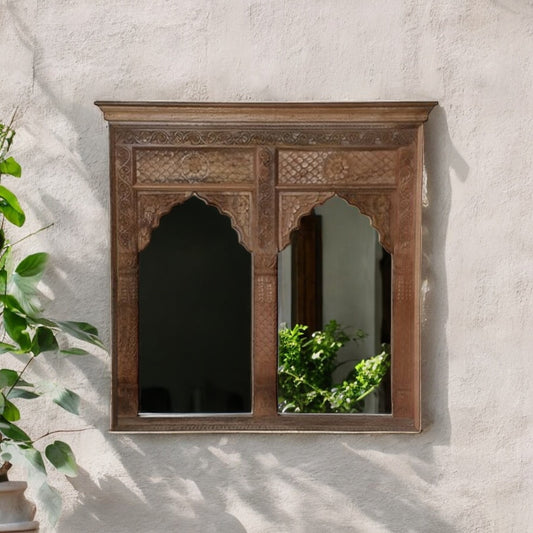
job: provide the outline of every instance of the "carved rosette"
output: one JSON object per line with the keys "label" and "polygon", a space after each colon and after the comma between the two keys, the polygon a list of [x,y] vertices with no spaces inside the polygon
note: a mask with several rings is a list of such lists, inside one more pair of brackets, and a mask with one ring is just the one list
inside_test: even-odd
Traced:
{"label": "carved rosette", "polygon": [[307,214],[315,207],[323,203],[334,196],[334,192],[293,193],[293,192],[281,192],[279,196],[279,228],[278,245],[280,251],[289,244],[291,232],[299,227],[299,224],[302,217]]}

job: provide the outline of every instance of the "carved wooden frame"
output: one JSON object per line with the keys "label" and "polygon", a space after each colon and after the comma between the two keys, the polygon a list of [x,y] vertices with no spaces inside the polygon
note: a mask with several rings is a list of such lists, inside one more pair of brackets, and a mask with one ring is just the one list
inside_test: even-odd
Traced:
{"label": "carved wooden frame", "polygon": [[[113,302],[113,344],[112,429],[120,431],[173,432],[417,432],[421,430],[420,379],[420,288],[423,125],[436,102],[305,104],[217,104],[96,102],[109,123],[111,200]],[[146,415],[138,413],[138,299],[138,252],[145,247],[164,213],[195,194],[229,216],[241,242],[253,255],[253,336],[252,414],[199,415]],[[298,226],[301,216],[336,194],[366,214],[379,233],[381,243],[393,255],[392,294],[392,414],[279,414],[277,410],[277,253],[288,243],[290,232]]]}

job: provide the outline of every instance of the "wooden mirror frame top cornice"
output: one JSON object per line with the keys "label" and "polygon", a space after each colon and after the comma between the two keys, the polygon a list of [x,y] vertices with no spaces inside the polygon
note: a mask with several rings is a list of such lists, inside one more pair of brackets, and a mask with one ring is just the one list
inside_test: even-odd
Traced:
{"label": "wooden mirror frame top cornice", "polygon": [[[420,305],[421,211],[423,148],[423,125],[436,102],[316,103],[232,103],[96,102],[109,123],[110,153],[113,307],[112,430],[140,432],[416,432],[421,431],[420,374]],[[139,415],[138,336],[138,255],[147,245],[162,216],[194,194],[229,216],[243,246],[253,254],[252,412],[244,414],[201,415]],[[301,217],[336,194],[368,216],[384,247],[392,256],[392,328],[391,414],[279,414],[277,406],[277,253],[288,244],[291,231],[298,227]]]}

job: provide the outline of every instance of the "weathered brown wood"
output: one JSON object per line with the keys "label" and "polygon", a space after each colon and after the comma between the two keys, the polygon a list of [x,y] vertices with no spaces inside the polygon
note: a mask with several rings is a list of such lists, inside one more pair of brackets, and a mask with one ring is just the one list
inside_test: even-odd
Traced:
{"label": "weathered brown wood", "polygon": [[242,415],[238,416],[228,415],[193,417],[183,416],[149,416],[121,417],[119,423],[111,429],[118,432],[134,432],[149,433],[153,432],[172,433],[221,433],[244,432],[255,433],[268,432],[283,433],[287,432],[300,433],[360,433],[377,432],[388,433],[392,432],[405,433],[419,432],[412,419],[396,417],[389,415],[372,415],[308,414],[302,415],[292,414],[268,416]]}
{"label": "weathered brown wood", "polygon": [[[422,126],[436,102],[253,104],[97,102],[110,124],[110,152],[113,312],[113,369],[112,428],[117,431],[164,432],[414,432],[420,431],[420,313],[421,199],[423,145]],[[253,413],[249,415],[191,416],[140,415],[138,393],[138,253],[147,243],[162,214],[194,194],[229,216],[242,244],[253,253]],[[392,255],[392,415],[281,415],[277,413],[277,252],[288,243],[290,234],[299,225],[301,217],[336,194],[368,215],[384,246]]]}
{"label": "weathered brown wood", "polygon": [[350,103],[208,103],[154,102],[119,102],[99,101],[94,103],[103,110],[105,120],[112,122],[175,122],[199,124],[204,120],[210,123],[219,123],[226,124],[234,122],[258,124],[272,123],[321,124],[334,122],[351,124],[355,122],[361,123],[414,124],[424,122],[436,102],[372,102]]}

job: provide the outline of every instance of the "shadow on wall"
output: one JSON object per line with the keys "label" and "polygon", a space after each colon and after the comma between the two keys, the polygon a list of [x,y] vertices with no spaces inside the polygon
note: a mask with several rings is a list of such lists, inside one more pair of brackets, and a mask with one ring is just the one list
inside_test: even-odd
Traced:
{"label": "shadow on wall", "polygon": [[[458,530],[441,516],[442,503],[438,494],[432,495],[432,489],[439,475],[431,465],[432,447],[424,447],[418,457],[408,456],[413,443],[404,438],[393,438],[384,451],[382,437],[310,436],[301,435],[288,438],[272,435],[246,435],[226,437],[200,436],[137,436],[130,438],[116,435],[109,437],[126,464],[135,465],[140,471],[128,471],[137,486],[106,475],[96,483],[85,473],[72,481],[79,494],[79,505],[61,519],[57,533],[108,531],[123,533],[135,531],[160,532],[274,533],[373,532],[454,532]],[[168,454],[161,453],[163,445]]]}
{"label": "shadow on wall", "polygon": [[[449,358],[446,336],[446,325],[448,318],[448,282],[446,274],[445,258],[446,238],[451,202],[451,169],[462,182],[466,181],[469,171],[468,165],[455,148],[450,137],[445,110],[438,105],[431,113],[425,128],[425,166],[427,177],[426,196],[423,209],[422,231],[423,237],[422,288],[423,294],[422,317],[422,388],[423,428],[442,444],[449,444],[450,428],[450,419],[448,409]],[[432,422],[438,418],[438,425],[432,428]]]}
{"label": "shadow on wall", "polygon": [[[25,205],[31,207],[31,220],[44,226],[54,222],[54,226],[40,236],[42,247],[51,252],[51,267],[44,280],[60,296],[57,306],[69,304],[72,315],[104,327],[102,338],[109,338],[108,324],[98,324],[102,311],[107,315],[109,288],[108,269],[109,259],[106,247],[94,243],[106,242],[109,231],[108,216],[97,218],[96,213],[106,213],[108,204],[107,134],[99,112],[90,101],[85,103],[62,97],[61,84],[53,85],[42,73],[45,53],[29,21],[28,12],[38,17],[38,5],[25,9],[17,2],[5,3],[4,26],[12,31],[20,48],[25,49],[32,62],[31,78],[18,102],[12,102],[12,107],[18,107],[16,126],[26,131],[33,141],[28,157],[36,168],[53,169],[55,192],[51,194],[41,193],[40,201],[24,198]],[[79,249],[92,250],[89,258],[75,258],[56,243],[70,240],[78,243]],[[71,206],[61,198],[61,192],[67,188],[70,192],[73,185],[79,189],[79,202]],[[33,190],[33,198],[37,198],[38,192],[46,190],[35,171],[32,180],[27,182]],[[80,213],[85,213],[86,219],[92,221],[84,226],[80,226]],[[87,316],[86,302],[91,302],[91,308],[98,316]],[[89,211],[83,209],[88,200],[94,207]],[[69,133],[63,139],[58,132],[63,130]],[[100,287],[104,289],[95,294],[93,287]],[[66,280],[57,268],[67,273]],[[24,118],[31,115],[31,124]],[[49,308],[56,313],[53,302]],[[101,300],[95,304],[95,296]]]}

